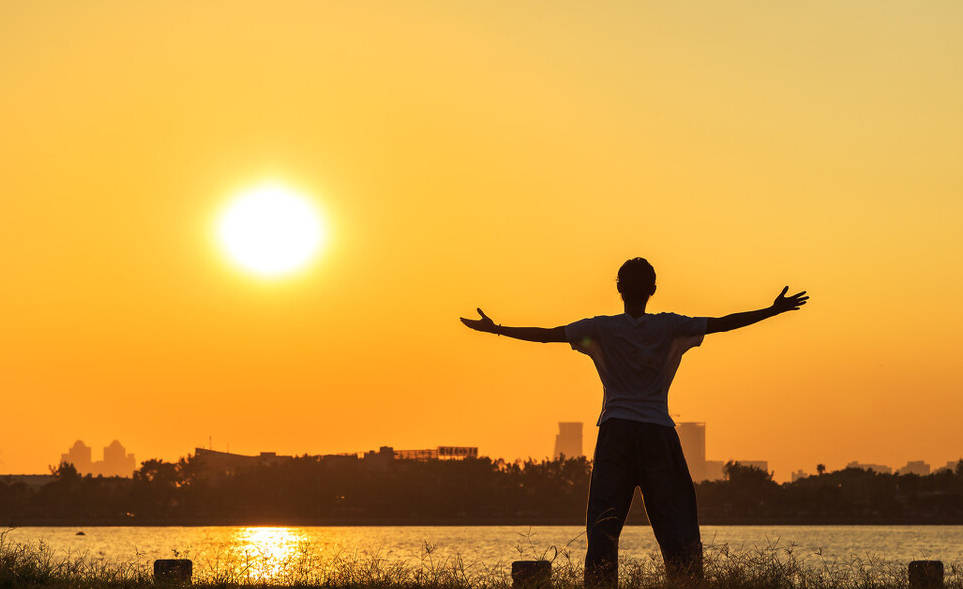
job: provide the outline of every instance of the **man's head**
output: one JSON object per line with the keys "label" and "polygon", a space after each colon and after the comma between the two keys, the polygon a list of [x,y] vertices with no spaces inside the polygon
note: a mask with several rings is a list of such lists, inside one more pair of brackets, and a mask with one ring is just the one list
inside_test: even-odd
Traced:
{"label": "man's head", "polygon": [[617,288],[624,302],[628,304],[642,304],[656,291],[656,275],[653,267],[645,258],[637,257],[626,261],[619,269],[617,279]]}

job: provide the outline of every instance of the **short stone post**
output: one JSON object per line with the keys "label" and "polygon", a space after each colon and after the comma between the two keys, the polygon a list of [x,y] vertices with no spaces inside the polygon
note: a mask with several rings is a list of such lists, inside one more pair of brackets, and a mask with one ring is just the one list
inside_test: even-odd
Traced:
{"label": "short stone post", "polygon": [[921,560],[917,561],[912,561],[909,565],[909,584],[911,589],[938,589],[944,587],[944,567],[942,562],[937,560]]}
{"label": "short stone post", "polygon": [[551,562],[547,560],[532,560],[530,561],[514,561],[512,564],[512,569],[511,573],[513,582],[513,589],[551,589]]}
{"label": "short stone post", "polygon": [[189,559],[159,559],[154,561],[154,580],[155,584],[179,585],[187,585],[192,583],[192,561]]}

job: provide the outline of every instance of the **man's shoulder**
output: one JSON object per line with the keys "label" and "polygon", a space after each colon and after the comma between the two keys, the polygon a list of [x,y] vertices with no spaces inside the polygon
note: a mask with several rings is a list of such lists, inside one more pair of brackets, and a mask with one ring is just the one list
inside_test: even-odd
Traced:
{"label": "man's shoulder", "polygon": [[708,317],[699,316],[691,316],[668,312],[659,314],[661,327],[670,332],[675,336],[700,336],[699,343],[695,343],[694,345],[701,343],[701,337],[706,334]]}
{"label": "man's shoulder", "polygon": [[650,315],[653,327],[658,326],[659,329],[663,329],[673,331],[686,324],[690,319],[688,316],[673,312],[662,312]]}
{"label": "man's shoulder", "polygon": [[[624,323],[628,316],[625,312],[613,315],[597,315],[585,318],[584,321],[591,321],[601,323]],[[658,313],[646,313],[644,316],[646,320],[667,321],[671,321],[685,318],[687,316],[672,312],[660,312]]]}
{"label": "man's shoulder", "polygon": [[616,323],[620,316],[616,315],[594,315],[576,321],[567,325],[566,328],[571,329],[592,330],[594,331],[611,329]]}
{"label": "man's shoulder", "polygon": [[660,320],[667,321],[676,321],[681,319],[685,319],[688,317],[685,315],[673,312],[661,312],[652,315]]}
{"label": "man's shoulder", "polygon": [[624,314],[619,314],[617,315],[597,315],[592,317],[591,319],[601,324],[611,323],[622,320]]}
{"label": "man's shoulder", "polygon": [[[620,313],[613,315],[597,315],[584,318],[578,321],[590,323],[597,325],[621,325],[626,323],[627,313]],[[646,313],[644,316],[646,321],[653,321],[661,323],[669,323],[687,319],[687,316],[678,313],[670,312],[660,312],[658,313]],[[633,321],[639,321],[638,319]]]}

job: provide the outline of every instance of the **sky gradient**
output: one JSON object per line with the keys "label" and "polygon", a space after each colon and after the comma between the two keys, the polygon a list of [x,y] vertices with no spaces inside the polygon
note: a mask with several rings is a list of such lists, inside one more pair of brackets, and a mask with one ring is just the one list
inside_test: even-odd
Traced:
{"label": "sky gradient", "polygon": [[[237,452],[328,453],[392,446],[478,445],[482,454],[509,458],[550,455],[557,421],[583,421],[590,452],[602,391],[590,359],[561,344],[531,344],[469,331],[457,321],[480,305],[497,323],[553,327],[587,316],[622,312],[613,279],[622,260],[643,255],[656,266],[658,291],[648,310],[712,316],[767,306],[784,285],[813,295],[807,307],[734,333],[712,335],[684,358],[669,398],[672,414],[708,423],[708,458],[767,459],[779,480],[821,462],[835,470],[851,460],[898,465],[917,458],[938,466],[963,455],[963,380],[959,357],[963,199],[963,4],[956,2],[728,3],[563,3],[234,2],[8,2],[0,5],[0,158],[4,229],[0,234],[0,388],[3,392],[0,472],[45,472],[78,437],[99,450],[117,437],[140,459],[181,457],[200,444]],[[318,261],[295,277],[270,282],[245,275],[226,261],[213,240],[216,215],[232,195],[270,179],[314,196],[327,217],[328,241]]]}

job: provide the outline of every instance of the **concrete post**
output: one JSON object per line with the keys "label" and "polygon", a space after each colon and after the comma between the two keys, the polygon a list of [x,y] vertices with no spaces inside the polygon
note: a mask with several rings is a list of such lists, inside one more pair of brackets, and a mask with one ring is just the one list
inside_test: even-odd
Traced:
{"label": "concrete post", "polygon": [[159,559],[154,561],[154,578],[155,584],[182,585],[187,585],[192,583],[192,561],[189,559]]}
{"label": "concrete post", "polygon": [[551,562],[547,560],[535,560],[531,561],[514,561],[512,564],[512,571],[513,589],[550,589],[552,584],[551,577]]}
{"label": "concrete post", "polygon": [[942,562],[937,560],[921,560],[917,561],[912,561],[909,565],[909,584],[912,589],[938,589],[944,587],[944,567]]}

